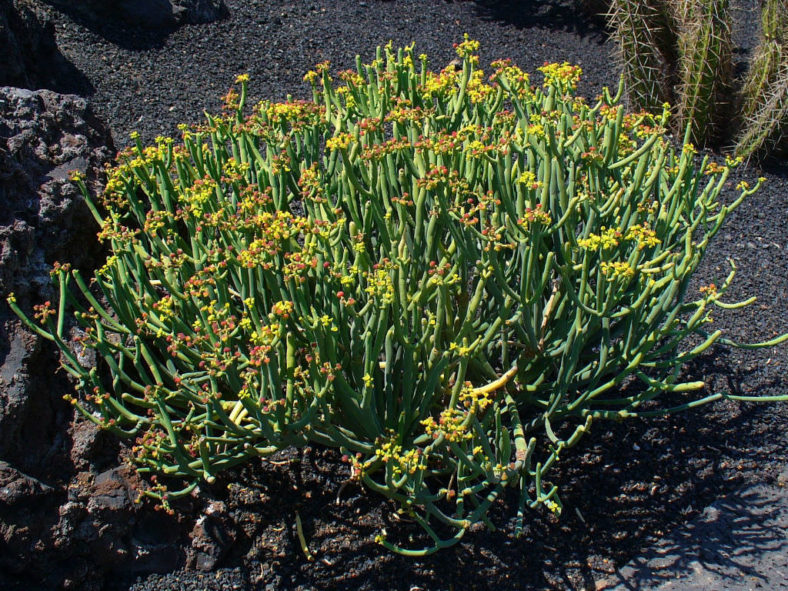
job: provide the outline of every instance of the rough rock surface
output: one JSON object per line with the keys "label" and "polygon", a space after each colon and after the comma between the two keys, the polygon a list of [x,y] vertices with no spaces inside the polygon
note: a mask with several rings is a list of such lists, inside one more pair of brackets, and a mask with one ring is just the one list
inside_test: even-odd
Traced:
{"label": "rough rock surface", "polygon": [[193,24],[211,22],[220,18],[226,11],[223,0],[57,0],[47,0],[53,5],[93,22],[109,19],[120,19],[127,23],[150,28],[165,28],[185,24]]}
{"label": "rough rock surface", "polygon": [[80,266],[87,264],[97,254],[96,225],[75,185],[68,180],[69,172],[76,170],[87,175],[90,182],[95,183],[103,166],[112,156],[111,140],[105,128],[94,116],[85,99],[46,91],[33,91],[6,87],[0,89],[0,197],[4,206],[0,212],[0,294],[5,295],[11,290],[24,297],[29,289],[38,290],[49,283],[48,270],[56,256]]}
{"label": "rough rock surface", "polygon": [[191,541],[191,547],[187,554],[187,565],[191,568],[201,571],[210,571],[215,569],[230,547],[235,540],[235,534],[231,520],[228,515],[225,503],[215,501],[208,504],[203,514],[196,522],[190,535]]}
{"label": "rough rock surface", "polygon": [[[89,183],[96,184],[102,167],[112,156],[111,143],[106,130],[93,116],[85,99],[53,93],[5,87],[0,89],[0,204],[0,298],[14,292],[22,307],[29,307],[33,300],[54,299],[49,279],[49,270],[55,259],[74,260],[76,267],[90,267],[100,251],[96,237],[97,227],[76,187],[68,179],[69,171],[77,170],[86,175]],[[0,309],[0,457],[11,462],[19,461],[22,469],[33,469],[46,458],[51,459],[65,435],[56,436],[57,426],[67,422],[70,411],[54,394],[65,386],[56,378],[34,371],[38,364],[55,355],[51,349],[41,347],[40,338],[23,329],[4,304]]]}
{"label": "rough rock surface", "polygon": [[[767,589],[775,591],[788,589],[788,537],[785,532],[788,525],[788,499],[783,490],[788,480],[788,469],[778,477],[776,485],[757,485],[721,499],[709,506],[697,517],[683,527],[660,540],[652,547],[615,572],[612,578],[597,583],[596,590],[617,591],[647,590],[656,591],[692,591],[746,589]],[[753,562],[752,556],[759,556],[760,560]]]}
{"label": "rough rock surface", "polygon": [[80,171],[94,191],[99,189],[102,167],[112,157],[112,142],[105,127],[93,116],[86,99],[51,92],[5,87],[0,88],[0,297],[3,301],[0,305],[0,575],[33,577],[46,588],[92,589],[101,583],[96,571],[130,561],[147,570],[156,570],[157,561],[177,562],[177,528],[170,527],[170,521],[134,504],[140,481],[132,469],[117,466],[118,445],[105,439],[91,423],[76,418],[61,396],[72,388],[63,376],[41,368],[57,368],[57,355],[51,344],[25,329],[3,300],[14,291],[20,305],[29,311],[31,304],[46,299],[56,300],[47,273],[56,259],[67,260],[87,270],[95,266],[100,254],[96,225],[75,185],[68,180],[70,170]]}

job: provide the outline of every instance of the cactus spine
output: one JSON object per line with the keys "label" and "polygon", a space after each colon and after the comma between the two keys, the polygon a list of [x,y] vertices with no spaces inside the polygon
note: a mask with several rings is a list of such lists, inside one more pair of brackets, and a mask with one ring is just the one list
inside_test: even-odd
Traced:
{"label": "cactus spine", "polygon": [[753,59],[740,94],[741,98],[741,108],[740,113],[742,125],[736,144],[736,154],[748,158],[778,148],[788,130],[788,0],[765,0],[763,6],[761,40],[754,53]]}
{"label": "cactus spine", "polygon": [[677,127],[689,134],[690,142],[701,145],[708,145],[712,140],[720,138],[725,130],[723,122],[729,119],[729,105],[726,99],[730,94],[732,83],[732,48],[729,0],[680,0],[672,4],[679,27],[678,39],[680,79],[678,93],[677,116]]}
{"label": "cactus spine", "polygon": [[673,89],[677,56],[676,51],[677,40],[669,11],[665,2],[661,0],[636,1],[632,0],[612,0],[610,8],[609,16],[615,38],[619,46],[627,95],[632,108],[656,112],[661,111],[663,102],[674,103]]}

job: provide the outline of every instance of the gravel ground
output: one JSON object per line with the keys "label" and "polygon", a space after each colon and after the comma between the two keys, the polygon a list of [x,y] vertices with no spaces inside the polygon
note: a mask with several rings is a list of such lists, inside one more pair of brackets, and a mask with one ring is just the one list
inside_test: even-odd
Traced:
{"label": "gravel ground", "polygon": [[[460,545],[429,558],[416,560],[390,555],[371,542],[379,527],[408,527],[390,522],[389,507],[380,499],[348,486],[339,505],[335,501],[345,470],[333,451],[314,449],[281,458],[288,465],[258,464],[229,473],[215,488],[214,495],[225,501],[239,535],[218,572],[177,571],[130,581],[118,572],[107,590],[356,589],[588,589],[618,582],[626,589],[658,588],[650,562],[631,563],[634,558],[651,556],[649,546],[669,543],[677,555],[689,555],[698,545],[679,534],[704,519],[713,521],[725,511],[703,511],[707,507],[736,507],[756,517],[786,501],[780,478],[787,463],[788,405],[765,406],[727,401],[672,418],[616,424],[595,430],[566,460],[554,478],[563,485],[565,510],[560,521],[536,513],[523,540],[513,538],[512,499],[504,499],[492,516],[500,531],[471,533]],[[552,1],[332,0],[226,0],[230,16],[221,22],[154,34],[115,24],[94,28],[56,12],[58,47],[83,75],[79,91],[90,97],[99,116],[107,122],[119,148],[129,143],[129,132],[138,130],[144,141],[176,133],[176,124],[198,122],[203,111],[215,111],[237,73],[251,74],[250,98],[306,97],[308,89],[300,77],[316,63],[329,59],[337,70],[351,66],[356,53],[371,59],[376,45],[416,43],[418,53],[427,53],[436,69],[453,59],[452,45],[466,32],[482,42],[482,63],[506,56],[531,73],[546,61],[568,61],[582,66],[585,74],[580,92],[593,98],[604,85],[617,85],[615,48],[598,25],[574,11],[572,3]],[[788,165],[738,173],[744,178],[767,176],[767,186],[734,214],[711,249],[698,277],[698,285],[725,278],[728,258],[738,261],[739,271],[730,299],[758,294],[758,303],[744,310],[719,314],[716,322],[731,338],[762,340],[788,330],[788,236]],[[786,390],[787,347],[767,352],[713,351],[688,368],[688,374],[705,379],[710,389],[773,395]],[[756,537],[738,539],[735,534],[728,548],[746,548],[736,557],[737,573],[718,579],[713,588],[741,588],[741,572],[775,576]],[[758,22],[753,1],[736,9],[738,56],[745,60]],[[293,532],[296,509],[303,520],[315,563],[306,562]],[[674,579],[703,561],[678,560],[664,572]],[[741,491],[769,490],[757,499]]]}
{"label": "gravel ground", "polygon": [[691,522],[666,536],[629,563],[616,571],[615,575],[597,584],[597,589],[609,591],[632,591],[649,589],[655,591],[698,591],[728,589],[752,590],[759,589],[775,591],[788,589],[788,496],[785,491],[788,469],[779,477],[776,485],[755,485],[716,501]]}

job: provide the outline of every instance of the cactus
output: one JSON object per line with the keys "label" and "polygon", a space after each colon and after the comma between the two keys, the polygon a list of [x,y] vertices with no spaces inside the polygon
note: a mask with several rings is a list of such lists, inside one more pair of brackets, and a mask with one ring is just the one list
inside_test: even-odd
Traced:
{"label": "cactus", "polygon": [[682,130],[690,141],[698,145],[706,146],[723,137],[730,114],[730,104],[728,100],[732,89],[732,48],[729,0],[679,0],[673,4],[679,26],[678,44],[679,50],[679,79],[676,129]]}
{"label": "cactus", "polygon": [[623,76],[628,100],[632,109],[643,110],[654,113],[660,112],[665,102],[673,103],[677,58],[677,40],[671,14],[664,0],[612,0],[608,17],[613,36],[618,43],[620,60],[623,66]]}
{"label": "cactus", "polygon": [[633,108],[657,112],[665,102],[675,105],[676,116],[673,122],[673,131],[696,144],[707,145],[725,135],[730,106],[727,101],[732,81],[732,53],[730,19],[728,0],[612,0],[609,15],[609,23],[619,46],[627,95]]}
{"label": "cactus", "polygon": [[761,40],[755,51],[747,76],[741,91],[741,107],[740,112],[741,128],[736,144],[736,154],[748,158],[757,155],[764,155],[778,148],[788,132],[788,0],[765,0],[762,11],[762,21]]}

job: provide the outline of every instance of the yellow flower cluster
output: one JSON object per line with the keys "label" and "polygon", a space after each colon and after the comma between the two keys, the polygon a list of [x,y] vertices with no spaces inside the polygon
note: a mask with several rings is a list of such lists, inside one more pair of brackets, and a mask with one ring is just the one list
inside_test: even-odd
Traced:
{"label": "yellow flower cluster", "polygon": [[335,137],[329,138],[326,142],[326,149],[330,151],[343,150],[348,148],[353,138],[350,134],[346,133],[341,133]]}
{"label": "yellow flower cluster", "polygon": [[422,471],[426,469],[426,458],[421,449],[417,448],[413,448],[403,453],[402,446],[393,438],[387,441],[383,441],[375,451],[375,455],[385,463],[392,463],[394,476],[398,477],[405,473],[410,474],[414,474],[418,471]]}
{"label": "yellow flower cluster", "polygon": [[394,302],[395,297],[395,293],[393,281],[389,271],[385,268],[378,268],[372,273],[364,273],[368,283],[365,291],[372,296],[381,300],[385,304],[390,304]]}
{"label": "yellow flower cluster", "polygon": [[459,399],[470,412],[483,411],[493,402],[492,396],[493,392],[489,392],[473,388],[472,384],[466,381],[459,395]]}
{"label": "yellow flower cluster", "polygon": [[456,409],[450,408],[442,410],[437,423],[433,417],[429,417],[421,422],[425,429],[426,434],[433,437],[443,434],[446,440],[452,442],[459,442],[471,440],[474,435],[469,431],[465,421],[467,414]]}
{"label": "yellow flower cluster", "polygon": [[493,87],[484,83],[484,73],[480,70],[476,70],[471,74],[466,87],[466,93],[471,103],[476,104],[484,102],[494,91]]}
{"label": "yellow flower cluster", "polygon": [[530,171],[525,171],[518,176],[516,180],[517,184],[532,185],[536,182],[536,177],[534,173]]}
{"label": "yellow flower cluster", "polygon": [[353,70],[346,70],[338,73],[339,78],[350,86],[361,87],[365,85],[366,81],[363,77]]}
{"label": "yellow flower cluster", "polygon": [[683,153],[687,153],[689,156],[693,156],[697,154],[698,152],[697,148],[691,143],[687,143],[683,145]]}
{"label": "yellow flower cluster", "polygon": [[[275,316],[280,317],[284,319],[288,319],[292,313],[294,308],[294,305],[292,301],[277,301],[272,306],[271,313]],[[330,318],[329,321],[330,324]]]}
{"label": "yellow flower cluster", "polygon": [[329,328],[331,332],[338,332],[338,327],[334,324],[334,320],[330,315],[324,314],[318,318],[318,321],[321,326],[325,328]]}
{"label": "yellow flower cluster", "polygon": [[410,101],[401,101],[384,116],[384,121],[395,121],[403,125],[407,121],[416,122],[420,122],[424,120],[433,113],[433,109],[423,109],[419,107],[414,108],[409,105]]}
{"label": "yellow flower cluster", "polygon": [[310,222],[307,218],[300,216],[296,216],[289,212],[281,211],[274,212],[262,212],[253,218],[255,225],[262,231],[265,238],[269,240],[283,241],[295,236],[302,232],[311,230],[311,226]]}
{"label": "yellow flower cluster", "polygon": [[617,262],[602,262],[600,266],[602,272],[605,276],[613,279],[618,278],[624,279],[634,277],[635,270],[625,261],[619,261]]}
{"label": "yellow flower cluster", "polygon": [[720,164],[714,161],[710,161],[707,165],[704,171],[704,175],[720,174],[728,170],[728,167]]}
{"label": "yellow flower cluster", "polygon": [[614,248],[618,245],[621,238],[621,232],[618,230],[613,228],[609,229],[602,227],[599,235],[593,233],[589,234],[588,238],[578,240],[578,246],[584,249],[593,250],[606,250]]}
{"label": "yellow flower cluster", "polygon": [[488,152],[493,150],[495,146],[491,146],[485,145],[481,140],[475,139],[468,143],[467,147],[466,156],[470,158],[477,159],[481,157]]}
{"label": "yellow flower cluster", "polygon": [[273,122],[279,122],[298,119],[304,111],[304,107],[303,103],[291,102],[286,102],[282,103],[274,103],[268,104],[265,110],[267,118]]}
{"label": "yellow flower cluster", "polygon": [[218,305],[218,300],[212,299],[209,303],[200,307],[200,311],[207,315],[206,320],[208,324],[220,321],[228,316],[230,312],[230,303],[228,302],[221,306]]}
{"label": "yellow flower cluster", "polygon": [[182,193],[179,197],[179,201],[185,204],[191,214],[195,217],[202,217],[205,207],[216,194],[217,184],[213,179],[207,178],[205,179],[199,179],[190,187],[184,188]]}
{"label": "yellow flower cluster", "polygon": [[402,450],[401,445],[394,440],[389,440],[381,443],[375,451],[375,455],[383,461],[386,462],[397,457]]}
{"label": "yellow flower cluster", "polygon": [[293,129],[301,129],[305,124],[316,123],[320,120],[325,111],[325,106],[318,105],[311,101],[297,100],[289,100],[282,103],[272,103],[265,101],[260,102],[257,107],[258,111],[264,120],[272,124],[280,125],[284,123],[289,123]]}
{"label": "yellow flower cluster", "polygon": [[496,81],[499,77],[503,76],[510,87],[518,97],[523,98],[530,92],[529,83],[529,75],[516,66],[512,65],[511,60],[499,60],[491,63],[491,67],[495,68],[495,71],[491,77],[491,80]]}
{"label": "yellow flower cluster", "polygon": [[330,61],[325,61],[316,65],[314,70],[308,71],[303,78],[304,81],[311,83],[315,83],[317,79],[330,69]]}
{"label": "yellow flower cluster", "polygon": [[272,346],[280,335],[281,329],[280,324],[276,323],[269,325],[263,325],[259,331],[253,331],[250,335],[250,339],[254,345],[261,346]]}
{"label": "yellow flower cluster", "polygon": [[566,61],[561,64],[556,63],[546,64],[538,69],[545,75],[544,87],[555,85],[564,92],[576,89],[579,80],[582,74],[582,69],[578,66],[572,66]]}
{"label": "yellow flower cluster", "polygon": [[552,221],[550,214],[542,208],[541,204],[537,204],[535,208],[526,208],[523,217],[518,220],[518,223],[522,225],[539,224],[546,226],[550,225]]}
{"label": "yellow flower cluster", "polygon": [[324,192],[322,178],[322,174],[316,163],[300,172],[300,177],[298,181],[298,185],[301,190],[302,197],[313,200],[321,204],[324,201],[322,196]]}
{"label": "yellow flower cluster", "polygon": [[535,123],[528,126],[526,131],[529,135],[533,135],[538,138],[545,137],[545,130],[543,125],[539,123]]}
{"label": "yellow flower cluster", "polygon": [[269,264],[268,261],[269,256],[266,247],[266,241],[258,239],[251,242],[248,247],[240,252],[237,257],[240,264],[245,267],[250,268],[261,265]]}
{"label": "yellow flower cluster", "polygon": [[115,266],[119,259],[118,256],[113,254],[106,259],[105,264],[96,271],[96,276],[107,276],[110,270]]}
{"label": "yellow flower cluster", "polygon": [[451,352],[455,352],[458,356],[463,357],[467,356],[468,354],[472,352],[473,348],[469,346],[458,345],[456,342],[451,342],[449,345],[449,349]]}
{"label": "yellow flower cluster", "polygon": [[250,170],[250,163],[238,162],[234,157],[229,157],[222,167],[223,176],[233,179],[239,180]]}
{"label": "yellow flower cluster", "polygon": [[173,300],[172,296],[168,295],[162,298],[153,304],[153,308],[157,310],[159,314],[159,318],[162,322],[166,322],[174,317]]}
{"label": "yellow flower cluster", "polygon": [[561,513],[561,508],[556,502],[551,499],[546,500],[543,504],[552,512],[557,515]]}
{"label": "yellow flower cluster", "polygon": [[428,72],[425,81],[420,90],[424,98],[429,99],[446,94],[455,94],[458,90],[457,86],[458,72],[449,66],[438,74],[432,72]]}
{"label": "yellow flower cluster", "polygon": [[474,54],[480,49],[480,43],[476,40],[472,40],[467,33],[465,33],[463,42],[456,45],[455,48],[457,55],[461,58],[468,58],[475,57]]}
{"label": "yellow flower cluster", "polygon": [[661,243],[661,240],[657,237],[655,232],[646,224],[638,224],[629,228],[625,237],[626,240],[638,240],[638,248],[652,247]]}

